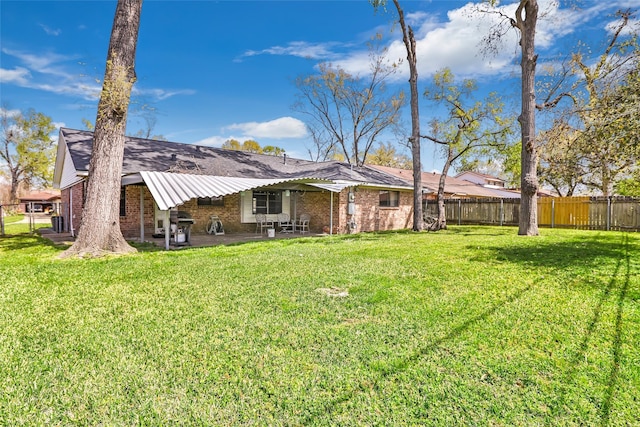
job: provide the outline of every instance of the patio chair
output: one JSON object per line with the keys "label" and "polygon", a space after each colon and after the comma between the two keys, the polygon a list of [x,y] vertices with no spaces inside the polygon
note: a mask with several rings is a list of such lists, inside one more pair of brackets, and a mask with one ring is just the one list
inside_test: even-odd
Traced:
{"label": "patio chair", "polygon": [[291,222],[289,214],[285,213],[282,213],[278,214],[278,224],[282,233],[293,233],[294,229],[294,224]]}
{"label": "patio chair", "polygon": [[260,229],[260,234],[262,234],[264,229],[267,229],[275,227],[274,226],[273,222],[268,220],[266,214],[257,214],[255,215],[256,221],[256,234]]}
{"label": "patio chair", "polygon": [[296,227],[299,231],[301,234],[310,232],[309,231],[309,227],[310,215],[308,214],[301,214],[299,219],[296,225]]}

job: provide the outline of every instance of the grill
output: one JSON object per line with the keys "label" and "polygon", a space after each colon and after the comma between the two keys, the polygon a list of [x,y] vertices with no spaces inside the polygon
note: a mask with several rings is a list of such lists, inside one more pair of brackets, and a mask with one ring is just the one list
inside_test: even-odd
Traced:
{"label": "grill", "polygon": [[191,228],[195,221],[189,212],[183,211],[170,211],[171,237],[171,243],[177,246],[190,245],[190,238]]}

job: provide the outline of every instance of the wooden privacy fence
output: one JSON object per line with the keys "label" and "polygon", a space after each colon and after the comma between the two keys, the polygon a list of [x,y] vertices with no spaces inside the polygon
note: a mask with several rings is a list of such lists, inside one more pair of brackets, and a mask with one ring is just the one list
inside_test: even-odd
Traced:
{"label": "wooden privacy fence", "polygon": [[[615,230],[640,231],[640,198],[624,197],[590,197],[560,197],[556,198],[548,197],[538,199],[538,225],[548,227],[602,230]],[[448,224],[501,225],[518,225],[520,204],[520,199],[450,199],[445,201],[446,215]],[[437,216],[437,205],[435,201],[428,201],[425,207],[425,215],[432,216]]]}

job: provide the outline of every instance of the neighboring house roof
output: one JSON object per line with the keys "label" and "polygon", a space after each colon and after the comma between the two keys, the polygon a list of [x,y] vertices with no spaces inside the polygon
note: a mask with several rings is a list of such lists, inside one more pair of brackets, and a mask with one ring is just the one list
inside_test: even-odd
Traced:
{"label": "neighboring house roof", "polygon": [[[469,181],[447,176],[445,179],[445,194],[455,197],[466,197],[470,198],[481,197],[506,198],[519,198],[520,194],[517,192],[487,188]],[[421,178],[422,180],[423,191],[433,194],[437,194],[441,174],[435,173],[422,172]],[[371,167],[400,178],[413,185],[413,171],[376,165],[371,165]]]}
{"label": "neighboring house roof", "polygon": [[[316,162],[282,156],[274,156],[179,143],[130,137],[126,137],[123,164],[123,183],[143,182],[161,189],[163,180],[169,179],[176,185],[181,186],[184,191],[167,201],[168,205],[196,193],[201,197],[219,195],[225,184],[225,177],[238,178],[231,188],[236,192],[246,190],[251,180],[268,185],[275,183],[298,181],[311,185],[315,182],[316,186],[334,191],[353,185],[363,185],[386,188],[411,188],[405,181],[368,167],[353,167],[346,163],[334,161],[326,162]],[[56,187],[65,188],[77,182],[78,178],[87,175],[93,142],[93,132],[61,128],[54,180]],[[215,182],[203,179],[194,180],[188,176],[206,176],[215,177]],[[156,201],[168,195],[154,194]],[[192,187],[194,181],[198,181],[197,189]],[[154,172],[154,174],[141,174],[141,172]]]}
{"label": "neighboring house roof", "polygon": [[21,202],[32,202],[30,201],[47,202],[56,201],[61,198],[60,191],[54,190],[45,190],[41,191],[34,191],[22,196],[19,198]]}

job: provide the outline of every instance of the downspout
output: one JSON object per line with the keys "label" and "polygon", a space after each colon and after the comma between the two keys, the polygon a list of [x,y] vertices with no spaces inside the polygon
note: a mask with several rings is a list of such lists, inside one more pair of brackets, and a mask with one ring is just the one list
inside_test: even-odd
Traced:
{"label": "downspout", "polygon": [[74,236],[73,219],[73,187],[70,187],[69,192],[69,226],[69,230],[72,237],[76,237]]}

